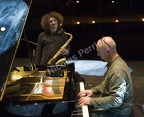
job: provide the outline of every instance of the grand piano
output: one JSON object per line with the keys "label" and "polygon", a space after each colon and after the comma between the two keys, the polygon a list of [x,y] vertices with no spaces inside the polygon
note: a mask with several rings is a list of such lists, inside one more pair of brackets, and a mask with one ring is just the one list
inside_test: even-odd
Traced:
{"label": "grand piano", "polygon": [[[77,88],[81,88],[79,82],[84,82],[80,76],[76,75],[74,63],[63,65],[48,65],[36,66],[34,63],[32,53],[29,46],[29,42],[25,34],[24,28],[32,2],[32,0],[2,0],[0,6],[0,109],[4,109],[10,113],[14,116],[40,116],[36,115],[38,107],[42,108],[44,104],[59,103],[57,104],[78,105],[76,100],[78,91]],[[27,45],[29,52],[30,65],[18,66],[13,65],[15,58],[21,39],[22,34],[24,34],[26,39]],[[73,106],[75,107],[70,107],[70,113],[66,113],[70,116],[72,111],[77,111],[77,106]],[[73,114],[76,117],[80,117],[79,115]],[[83,84],[82,88],[85,85]],[[32,112],[31,110],[32,107]]]}

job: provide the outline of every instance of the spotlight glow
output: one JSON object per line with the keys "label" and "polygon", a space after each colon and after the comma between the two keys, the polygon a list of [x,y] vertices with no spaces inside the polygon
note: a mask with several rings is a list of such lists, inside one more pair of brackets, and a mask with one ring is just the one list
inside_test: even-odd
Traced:
{"label": "spotlight glow", "polygon": [[1,27],[0,30],[1,31],[5,31],[7,29],[5,27]]}

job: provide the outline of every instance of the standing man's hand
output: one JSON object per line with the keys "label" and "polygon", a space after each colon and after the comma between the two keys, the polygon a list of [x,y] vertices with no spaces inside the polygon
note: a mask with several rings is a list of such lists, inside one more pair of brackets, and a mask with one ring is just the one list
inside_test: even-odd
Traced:
{"label": "standing man's hand", "polygon": [[66,49],[60,49],[61,54],[64,55],[68,55],[69,53],[70,52]]}

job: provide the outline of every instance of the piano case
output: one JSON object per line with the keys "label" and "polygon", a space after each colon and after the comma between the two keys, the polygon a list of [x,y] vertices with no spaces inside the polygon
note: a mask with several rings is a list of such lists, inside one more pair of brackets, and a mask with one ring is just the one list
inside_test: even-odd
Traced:
{"label": "piano case", "polygon": [[[30,67],[24,66],[17,67],[13,66],[14,59],[17,52],[21,37],[24,31],[24,28],[32,2],[32,0],[2,0],[0,6],[0,29],[1,27],[0,34],[0,105],[4,106],[5,105],[29,104],[45,102],[57,102],[70,101],[74,101],[72,75],[74,71],[74,65],[70,65],[69,69],[69,65],[61,66],[54,65],[54,66],[49,65],[43,66],[35,66],[33,59],[29,58],[31,62]],[[59,68],[56,70],[54,69]]]}

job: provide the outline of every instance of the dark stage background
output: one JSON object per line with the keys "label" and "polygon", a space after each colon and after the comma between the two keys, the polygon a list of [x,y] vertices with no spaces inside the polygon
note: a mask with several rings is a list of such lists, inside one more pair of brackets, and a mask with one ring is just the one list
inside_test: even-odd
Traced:
{"label": "dark stage background", "polygon": [[[142,21],[144,17],[144,13],[143,0],[126,0],[128,1],[122,0],[88,0],[90,1],[84,0],[79,0],[78,4],[76,0],[33,0],[27,20],[25,26],[25,30],[28,40],[35,43],[30,43],[31,49],[35,51],[37,39],[39,34],[42,30],[40,24],[41,16],[51,11],[56,11],[62,14],[65,18],[64,23],[62,27],[65,31],[70,33],[73,35],[73,39],[70,44],[72,50],[70,56],[76,55],[78,59],[98,59],[96,56],[96,51],[93,49],[88,52],[81,55],[79,53],[90,46],[100,38],[103,36],[108,35],[113,37],[117,44],[118,52],[124,59],[129,60],[144,60],[144,22]],[[20,43],[16,57],[28,57],[27,47],[24,39],[26,38],[23,33],[22,38],[23,38]],[[78,20],[81,24],[75,24]],[[91,22],[95,20],[95,24]]]}
{"label": "dark stage background", "polygon": [[[19,66],[23,65],[28,64],[29,53],[26,42],[26,37],[29,41],[31,51],[35,50],[36,48],[37,39],[39,34],[42,30],[40,24],[40,20],[43,15],[51,11],[56,11],[60,13],[64,16],[65,20],[62,28],[67,32],[71,33],[73,36],[72,42],[70,43],[72,51],[69,56],[70,61],[76,55],[77,60],[90,60],[90,62],[99,62],[95,48],[92,48],[92,45],[100,38],[107,35],[113,37],[117,44],[117,48],[120,55],[124,60],[126,60],[131,71],[133,80],[134,88],[134,110],[133,117],[143,117],[144,115],[143,107],[144,101],[144,96],[143,92],[144,86],[144,61],[143,63],[144,57],[144,23],[142,20],[144,17],[144,13],[143,0],[113,0],[115,1],[109,0],[80,0],[78,4],[76,0],[33,0],[24,29],[26,36],[23,32],[16,55],[14,63],[15,66]],[[104,66],[101,62],[94,66],[95,69],[92,68],[93,63],[89,65],[86,69],[81,69],[84,65],[84,63],[89,63],[84,61],[83,63],[77,64],[77,69],[81,74],[84,78],[86,82],[86,89],[96,85],[100,83],[103,79],[102,75],[105,71]],[[10,117],[17,117],[7,111],[18,111],[18,113],[25,114],[25,116],[39,116],[42,108],[44,104],[36,106],[27,105],[23,108],[14,107],[14,108],[6,110],[7,109],[2,108],[0,112]],[[75,24],[78,20],[81,24]],[[67,108],[65,104],[63,109]],[[95,23],[91,22],[95,19]],[[94,74],[96,73],[102,73],[100,74]],[[34,114],[34,112],[37,108],[37,110]],[[88,50],[87,52],[84,50]],[[94,75],[90,75],[90,73]],[[82,62],[78,61],[76,62]]]}

